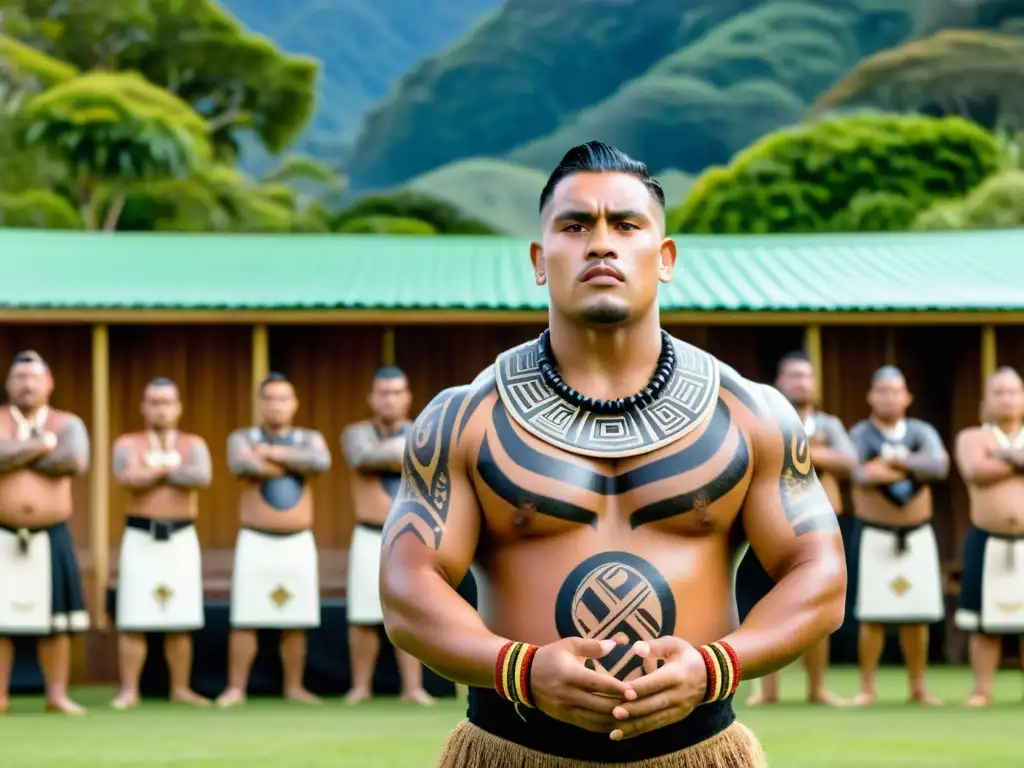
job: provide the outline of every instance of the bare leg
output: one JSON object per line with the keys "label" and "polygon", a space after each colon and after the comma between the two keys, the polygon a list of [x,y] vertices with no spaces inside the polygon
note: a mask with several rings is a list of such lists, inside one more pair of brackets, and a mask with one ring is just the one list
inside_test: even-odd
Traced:
{"label": "bare leg", "polygon": [[211,702],[193,691],[190,684],[193,656],[193,648],[191,635],[187,633],[169,633],[165,639],[165,655],[169,670],[170,686],[170,701],[197,706],[207,706]]}
{"label": "bare leg", "polygon": [[758,686],[748,699],[746,703],[750,706],[760,706],[777,704],[779,701],[779,673],[773,673],[757,679]]}
{"label": "bare leg", "polygon": [[349,632],[349,644],[352,685],[346,697],[346,701],[352,705],[372,698],[372,679],[380,649],[380,639],[377,626],[350,625]]}
{"label": "bare leg", "polygon": [[9,709],[9,690],[14,658],[14,643],[12,638],[8,637],[0,637],[0,715],[6,714]]}
{"label": "bare leg", "polygon": [[396,660],[401,679],[402,690],[401,699],[414,702],[424,706],[433,706],[436,702],[425,690],[422,683],[423,669],[421,662],[416,658],[405,652],[395,649]]}
{"label": "bare leg", "polygon": [[307,642],[305,630],[284,630],[281,636],[281,654],[283,669],[283,695],[287,700],[313,704],[320,703],[320,699],[302,686],[306,663]]}
{"label": "bare leg", "polygon": [[830,706],[844,706],[848,703],[840,697],[826,689],[826,678],[829,659],[830,639],[826,637],[806,651],[803,659],[808,681],[808,702]]}
{"label": "bare leg", "polygon": [[68,688],[70,673],[70,637],[66,635],[54,635],[40,638],[38,642],[38,659],[43,672],[46,688],[46,711],[77,715],[85,713],[85,709],[71,700],[68,694]]}
{"label": "bare leg", "polygon": [[118,652],[121,684],[118,692],[111,704],[114,709],[125,709],[136,706],[140,703],[139,686],[140,679],[147,655],[147,644],[145,634],[124,633],[118,637]]}
{"label": "bare leg", "polygon": [[885,643],[885,628],[882,624],[866,623],[861,623],[859,630],[859,645],[858,652],[861,682],[860,690],[853,700],[854,706],[864,706],[873,705],[877,700],[877,673]]}
{"label": "bare leg", "polygon": [[927,690],[926,679],[926,673],[929,638],[929,625],[919,625],[901,625],[899,632],[899,641],[904,657],[908,673],[910,689],[910,701],[930,706],[942,705],[941,701]]}
{"label": "bare leg", "polygon": [[992,704],[992,684],[1002,656],[1002,638],[998,636],[990,636],[977,633],[971,635],[970,642],[970,656],[974,679],[974,689],[964,702],[965,706],[972,707],[983,707]]}
{"label": "bare leg", "polygon": [[217,700],[218,706],[228,707],[245,702],[249,675],[257,653],[257,636],[255,630],[245,630],[235,629],[230,632],[229,647],[228,687]]}

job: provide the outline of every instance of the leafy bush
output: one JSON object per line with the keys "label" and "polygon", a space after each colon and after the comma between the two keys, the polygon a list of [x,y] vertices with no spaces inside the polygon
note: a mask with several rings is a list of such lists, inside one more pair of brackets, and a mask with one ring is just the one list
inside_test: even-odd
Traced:
{"label": "leafy bush", "polygon": [[962,197],[998,168],[1002,157],[996,138],[979,126],[957,117],[935,118],[923,116],[857,115],[804,125],[770,134],[743,151],[727,167],[711,169],[697,179],[683,205],[669,214],[671,231],[699,233],[831,232],[845,221],[876,222],[878,226],[894,226],[905,218],[907,210],[898,216],[882,218],[877,211],[878,199],[862,198],[856,205],[876,211],[869,216],[864,212],[844,213],[858,196],[871,191],[905,199],[916,213],[938,200]]}
{"label": "leafy bush", "polygon": [[337,229],[337,233],[348,234],[424,235],[432,235],[437,234],[437,230],[429,223],[415,218],[381,215],[352,218],[347,220]]}

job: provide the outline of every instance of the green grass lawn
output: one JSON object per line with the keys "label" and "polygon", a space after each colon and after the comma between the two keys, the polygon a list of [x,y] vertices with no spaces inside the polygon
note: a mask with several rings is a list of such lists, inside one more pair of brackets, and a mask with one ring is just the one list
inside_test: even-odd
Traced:
{"label": "green grass lawn", "polygon": [[[71,718],[42,714],[38,698],[16,698],[11,713],[0,721],[0,765],[4,768],[134,766],[231,766],[293,768],[308,766],[342,766],[346,768],[427,768],[432,767],[447,733],[464,714],[464,702],[448,700],[430,711],[384,699],[351,709],[335,699],[317,709],[260,698],[241,709],[199,711],[155,701],[129,713],[108,710],[109,689],[78,691],[79,700],[92,708],[87,717]],[[738,703],[739,715],[763,740],[774,768],[820,768],[824,766],[960,766],[968,768],[1021,765],[1020,727],[1024,720],[1021,673],[1001,672],[996,707],[981,711],[966,710],[959,706],[970,685],[968,670],[941,668],[932,671],[933,689],[948,702],[941,710],[905,706],[905,680],[898,670],[887,670],[881,682],[881,703],[872,710],[831,710],[800,705],[804,684],[802,671],[790,670],[782,682],[785,705],[752,711]],[[853,669],[836,669],[832,673],[833,690],[842,695],[852,695],[856,683]]]}

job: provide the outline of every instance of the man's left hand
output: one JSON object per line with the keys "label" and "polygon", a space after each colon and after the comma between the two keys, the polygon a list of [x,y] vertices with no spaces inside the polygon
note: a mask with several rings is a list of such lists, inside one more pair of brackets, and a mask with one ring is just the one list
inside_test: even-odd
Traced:
{"label": "man's left hand", "polygon": [[[621,724],[609,736],[615,741],[626,739],[650,732],[683,720],[702,702],[707,690],[707,670],[702,656],[692,645],[677,637],[664,637],[648,642],[637,642],[633,647],[634,653],[643,658],[645,670],[653,670],[632,682],[626,693],[626,702],[614,709],[612,714]],[[657,659],[665,662],[660,668],[654,669]]]}

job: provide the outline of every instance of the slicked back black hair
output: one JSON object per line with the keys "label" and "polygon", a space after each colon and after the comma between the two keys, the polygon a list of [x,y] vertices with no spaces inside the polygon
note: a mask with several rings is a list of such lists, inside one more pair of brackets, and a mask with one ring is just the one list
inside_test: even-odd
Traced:
{"label": "slicked back black hair", "polygon": [[550,200],[558,184],[570,175],[583,172],[597,173],[604,172],[616,172],[632,175],[641,180],[652,196],[664,210],[665,204],[665,194],[659,182],[652,177],[646,164],[632,158],[620,150],[600,141],[593,141],[574,147],[567,152],[549,177],[541,193],[539,203],[539,211],[543,211]]}

